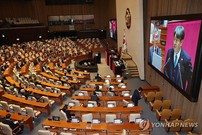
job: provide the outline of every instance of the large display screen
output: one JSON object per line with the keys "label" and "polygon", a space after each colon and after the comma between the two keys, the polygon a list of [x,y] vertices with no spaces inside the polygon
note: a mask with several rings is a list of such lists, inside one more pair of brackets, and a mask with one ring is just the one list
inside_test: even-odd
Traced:
{"label": "large display screen", "polygon": [[185,15],[183,16],[176,16],[152,17],[150,25],[150,31],[148,63],[155,69],[167,80],[175,87],[185,96],[191,101],[196,102],[198,98],[199,89],[201,81],[201,73],[200,69],[201,65],[201,25],[202,21],[201,19],[201,15]]}
{"label": "large display screen", "polygon": [[111,39],[117,40],[117,23],[116,19],[111,19],[109,22],[109,35]]}

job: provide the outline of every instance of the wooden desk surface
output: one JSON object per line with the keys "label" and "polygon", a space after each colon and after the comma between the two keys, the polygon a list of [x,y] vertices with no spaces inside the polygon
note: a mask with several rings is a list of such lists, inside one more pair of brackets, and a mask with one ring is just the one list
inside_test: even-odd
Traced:
{"label": "wooden desk surface", "polygon": [[49,92],[39,90],[32,88],[27,88],[26,90],[32,91],[33,93],[45,96],[48,96],[49,98],[54,100],[55,101],[62,103],[63,102],[62,95],[61,93],[54,93],[47,91]]}
{"label": "wooden desk surface", "polygon": [[48,103],[43,103],[35,101],[26,100],[25,98],[16,97],[15,95],[5,94],[3,95],[2,96],[2,97],[8,99],[6,100],[10,100],[16,102],[20,104],[25,104],[33,107],[37,109],[37,110],[41,109],[39,110],[48,114],[50,114],[50,108]]}
{"label": "wooden desk surface", "polygon": [[159,90],[160,89],[159,86],[141,86],[142,90]]}
{"label": "wooden desk surface", "polygon": [[75,69],[71,70],[75,73],[87,75],[90,75],[90,72],[79,71]]}
{"label": "wooden desk surface", "polygon": [[[104,83],[106,82],[97,82],[91,81],[87,83],[89,84],[102,85],[106,84]],[[115,82],[110,82],[110,85],[117,85],[121,83],[119,82],[117,82],[113,81]]]}
{"label": "wooden desk surface", "polygon": [[11,114],[11,119],[19,121],[20,120],[24,120],[24,125],[26,126],[31,130],[33,130],[34,126],[33,125],[33,121],[31,116],[28,116],[20,115],[17,113],[12,113],[8,112],[5,110],[0,110],[0,116],[4,117],[8,114]]}
{"label": "wooden desk surface", "polygon": [[123,107],[116,107],[112,108],[100,107],[92,107],[92,108],[80,106],[74,106],[72,107],[68,107],[68,110],[72,111],[81,112],[90,112],[94,113],[92,112],[96,113],[94,112],[107,113],[128,113],[132,112],[135,113],[139,113],[143,111],[142,107],[141,106],[129,107],[131,108]]}
{"label": "wooden desk surface", "polygon": [[11,76],[6,76],[6,80],[11,84],[13,84],[18,87],[20,86],[20,83],[15,81]]}
{"label": "wooden desk surface", "polygon": [[[115,87],[114,90],[115,92],[118,91],[116,92],[121,91],[129,91],[132,89],[128,88],[121,88]],[[80,90],[85,91],[95,91],[96,88],[91,88],[81,87]],[[106,88],[101,88],[101,91],[108,92],[106,91],[110,91]]]}
{"label": "wooden desk surface", "polygon": [[58,81],[60,79],[58,77],[50,75],[44,72],[40,72],[40,76],[41,75],[49,79],[54,79],[52,80]]}
{"label": "wooden desk surface", "polygon": [[[129,96],[126,97],[122,96],[98,96],[99,98],[99,100],[106,101],[122,101],[123,99],[126,100],[131,100]],[[89,96],[81,96],[73,95],[72,98],[78,100],[86,100],[86,101],[91,99],[91,97]]]}
{"label": "wooden desk surface", "polygon": [[[139,124],[134,123],[124,122],[120,124],[116,124],[106,123],[102,122],[104,123],[94,124],[90,124],[86,122],[75,123],[64,121],[66,120],[54,121],[46,119],[43,123],[42,125],[45,126],[49,126],[57,128],[66,128],[79,129],[83,129],[87,131],[90,130],[105,130],[110,131],[111,129],[111,131],[127,129],[125,130],[136,130],[141,131],[139,125]],[[88,125],[90,125],[90,128],[88,128]]]}
{"label": "wooden desk surface", "polygon": [[26,63],[21,69],[21,74],[27,74],[29,67],[30,63]]}
{"label": "wooden desk surface", "polygon": [[81,76],[74,74],[70,74],[66,73],[66,76],[69,77],[73,78],[84,79],[86,77],[83,75],[79,75]]}

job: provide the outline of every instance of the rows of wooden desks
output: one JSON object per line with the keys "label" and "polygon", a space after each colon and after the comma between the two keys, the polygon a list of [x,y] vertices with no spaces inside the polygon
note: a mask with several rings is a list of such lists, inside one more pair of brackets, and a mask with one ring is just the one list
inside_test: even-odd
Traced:
{"label": "rows of wooden desks", "polygon": [[21,98],[14,95],[9,94],[6,94],[2,95],[2,98],[9,102],[17,104],[20,104],[22,106],[27,106],[27,105],[31,107],[33,107],[33,109],[40,110],[42,112],[46,112],[44,113],[50,114],[50,108],[49,103],[43,103],[32,100],[33,101],[29,100],[24,99],[26,98]]}
{"label": "rows of wooden desks", "polygon": [[[97,96],[99,97],[99,101],[98,102],[100,105],[101,106],[107,105],[107,101],[115,101],[117,102],[117,106],[123,106],[123,100],[129,101],[132,99],[128,96]],[[91,97],[89,96],[80,96],[74,95],[73,94],[72,99],[78,100],[81,102],[79,103],[86,104],[87,104],[88,100],[91,100]]]}
{"label": "rows of wooden desks", "polygon": [[3,117],[4,117],[8,114],[12,115],[11,116],[11,119],[16,121],[20,121],[23,120],[24,121],[24,125],[30,129],[31,130],[33,130],[34,126],[33,125],[33,120],[31,116],[27,116],[21,115],[17,113],[12,113],[8,112],[5,110],[0,110],[0,116]]}
{"label": "rows of wooden desks", "polygon": [[[137,133],[143,131],[140,128],[139,124],[135,123],[124,122],[120,124],[116,124],[106,123],[93,124],[85,122],[76,123],[68,122],[64,120],[56,121],[46,119],[43,123],[42,125],[44,126],[48,126],[53,127],[59,129],[64,128],[71,129],[82,130],[83,132],[96,130],[97,131],[104,131],[108,132],[113,131],[122,131],[123,129],[128,130],[135,130]],[[149,122],[148,129],[146,130],[150,130],[152,126]]]}
{"label": "rows of wooden desks", "polygon": [[[114,93],[115,91],[120,97],[122,93],[122,91],[129,91],[132,89],[128,88],[121,88],[115,87],[114,89]],[[96,88],[89,87],[91,88],[85,87],[81,87],[80,90],[83,91],[88,91],[91,95],[95,90]],[[102,91],[103,95],[107,95],[105,94],[109,91],[108,88],[101,88],[100,90]]]}
{"label": "rows of wooden desks", "polygon": [[[49,98],[61,103],[63,102],[62,95],[61,93],[55,93],[47,92],[39,90],[32,88],[27,88],[25,89],[33,92],[33,93],[45,96],[48,96]],[[71,90],[70,86],[65,86],[67,87],[63,86],[65,87],[61,86],[48,84],[51,88],[52,87],[56,86],[60,88],[63,88],[65,92],[69,93],[70,94],[71,94]],[[15,86],[19,87],[19,83],[15,81],[12,77],[8,76],[6,78],[10,84],[14,84]]]}

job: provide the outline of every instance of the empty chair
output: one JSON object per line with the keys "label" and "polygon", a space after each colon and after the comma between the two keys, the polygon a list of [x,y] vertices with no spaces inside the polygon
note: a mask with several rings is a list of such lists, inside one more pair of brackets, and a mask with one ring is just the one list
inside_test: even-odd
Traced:
{"label": "empty chair", "polygon": [[162,100],[163,98],[163,93],[161,92],[156,92],[155,95],[155,100]]}
{"label": "empty chair", "polygon": [[54,84],[58,85],[62,85],[62,82],[60,81],[56,81],[56,83]]}
{"label": "empty chair", "polygon": [[85,95],[83,96],[88,96],[88,91],[79,91],[81,92]]}
{"label": "empty chair", "polygon": [[3,110],[8,110],[8,111],[12,109],[12,104],[8,105],[9,104],[5,101],[0,101],[0,102],[2,106]]}
{"label": "empty chair", "polygon": [[87,113],[89,114],[83,114],[82,117],[82,122],[92,122],[93,116],[93,114],[91,113]]}
{"label": "empty chair", "polygon": [[68,120],[68,119],[65,112],[62,110],[60,110],[60,119],[63,120]]}
{"label": "empty chair", "polygon": [[49,79],[49,83],[54,84],[55,83],[53,79]]}
{"label": "empty chair", "polygon": [[31,88],[35,88],[36,87],[34,83],[32,82],[29,83],[29,84]]}
{"label": "empty chair", "polygon": [[194,120],[192,119],[187,119],[182,122],[186,124],[183,124],[187,126],[182,126],[181,129],[181,131],[193,131],[193,130],[196,125]]}
{"label": "empty chair", "polygon": [[144,96],[145,102],[148,101],[149,102],[153,102],[155,97],[155,92],[149,92],[146,94],[145,92],[143,96]]}
{"label": "empty chair", "polygon": [[94,84],[89,84],[90,88],[95,88],[96,85]]}
{"label": "empty chair", "polygon": [[[70,102],[68,103],[74,103],[74,106],[80,106],[80,101],[78,100],[70,100]],[[69,105],[69,106],[70,106],[71,105]]]}
{"label": "empty chair", "polygon": [[37,84],[37,89],[39,90],[43,90],[43,87],[41,85]]}
{"label": "empty chair", "polygon": [[126,101],[125,99],[121,100],[123,101],[123,106],[126,107],[127,107],[127,106],[129,102],[130,101]]}
{"label": "empty chair", "polygon": [[60,135],[75,135],[73,133],[61,132]]}
{"label": "empty chair", "polygon": [[120,95],[125,96],[130,96],[130,91],[122,91],[122,94]]}
{"label": "empty chair", "polygon": [[32,109],[34,108],[29,107],[25,107],[25,108],[27,115],[32,116],[30,117],[37,118],[41,113],[41,112],[37,110]]}
{"label": "empty chair", "polygon": [[[93,107],[97,107],[98,106],[96,101],[88,101],[87,105],[88,104],[93,104]],[[89,106],[88,105],[88,107],[89,107]]]}
{"label": "empty chair", "polygon": [[140,118],[141,117],[140,113],[131,113],[133,114],[129,114],[128,118],[129,122],[135,122],[136,118]]}
{"label": "empty chair", "polygon": [[122,135],[127,135],[127,133],[125,129],[124,128],[121,134]]}
{"label": "empty chair", "polygon": [[155,100],[154,103],[150,102],[149,103],[150,109],[153,110],[160,110],[162,106],[162,104],[163,104],[161,100]]}
{"label": "empty chair", "polygon": [[107,107],[116,107],[116,101],[107,101]]}
{"label": "empty chair", "polygon": [[171,101],[169,100],[163,100],[162,107],[161,109],[170,109],[171,107]]}
{"label": "empty chair", "polygon": [[45,87],[46,91],[51,92],[52,92],[52,88],[50,87]]}
{"label": "empty chair", "polygon": [[57,135],[57,133],[56,132],[52,132],[48,130],[38,130],[38,135]]}
{"label": "empty chair", "polygon": [[44,96],[43,96],[39,99],[42,100],[47,103],[49,103],[50,107],[51,106],[56,102],[54,100],[50,100],[48,97]]}
{"label": "empty chair", "polygon": [[171,110],[169,109],[163,109],[160,113],[157,109],[156,112],[156,116],[158,120],[165,120],[165,119],[169,120],[171,116]]}
{"label": "empty chair", "polygon": [[114,93],[115,92],[111,92],[109,90],[106,94],[106,96],[115,96]]}
{"label": "empty chair", "polygon": [[61,92],[61,90],[57,88],[56,89],[55,87],[54,93],[56,93],[55,91],[57,91],[57,93],[60,93],[63,95],[61,96],[65,96],[67,94],[65,92]]}
{"label": "empty chair", "polygon": [[[166,124],[165,129],[167,132],[177,132],[181,130],[181,125],[183,124],[180,124],[184,121],[180,120],[176,119],[177,120],[169,121],[165,120],[165,126]],[[174,125],[176,126],[173,126]]]}
{"label": "empty chair", "polygon": [[182,110],[180,109],[173,109],[173,112],[172,110],[170,120],[179,119],[181,119],[182,114]]}
{"label": "empty chair", "polygon": [[105,119],[106,123],[113,123],[114,121],[115,118],[116,120],[116,114],[106,114]]}
{"label": "empty chair", "polygon": [[21,114],[24,109],[25,112],[25,109],[20,107],[19,105],[15,105],[14,103],[13,108],[14,112],[20,114]]}
{"label": "empty chair", "polygon": [[98,96],[102,96],[102,92],[98,91],[95,91],[96,95]]}

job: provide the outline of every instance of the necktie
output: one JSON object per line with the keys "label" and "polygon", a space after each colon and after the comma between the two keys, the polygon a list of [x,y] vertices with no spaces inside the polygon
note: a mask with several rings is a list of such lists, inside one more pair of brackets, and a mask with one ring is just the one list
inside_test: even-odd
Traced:
{"label": "necktie", "polygon": [[176,67],[177,63],[177,55],[176,53],[174,63],[174,67]]}

